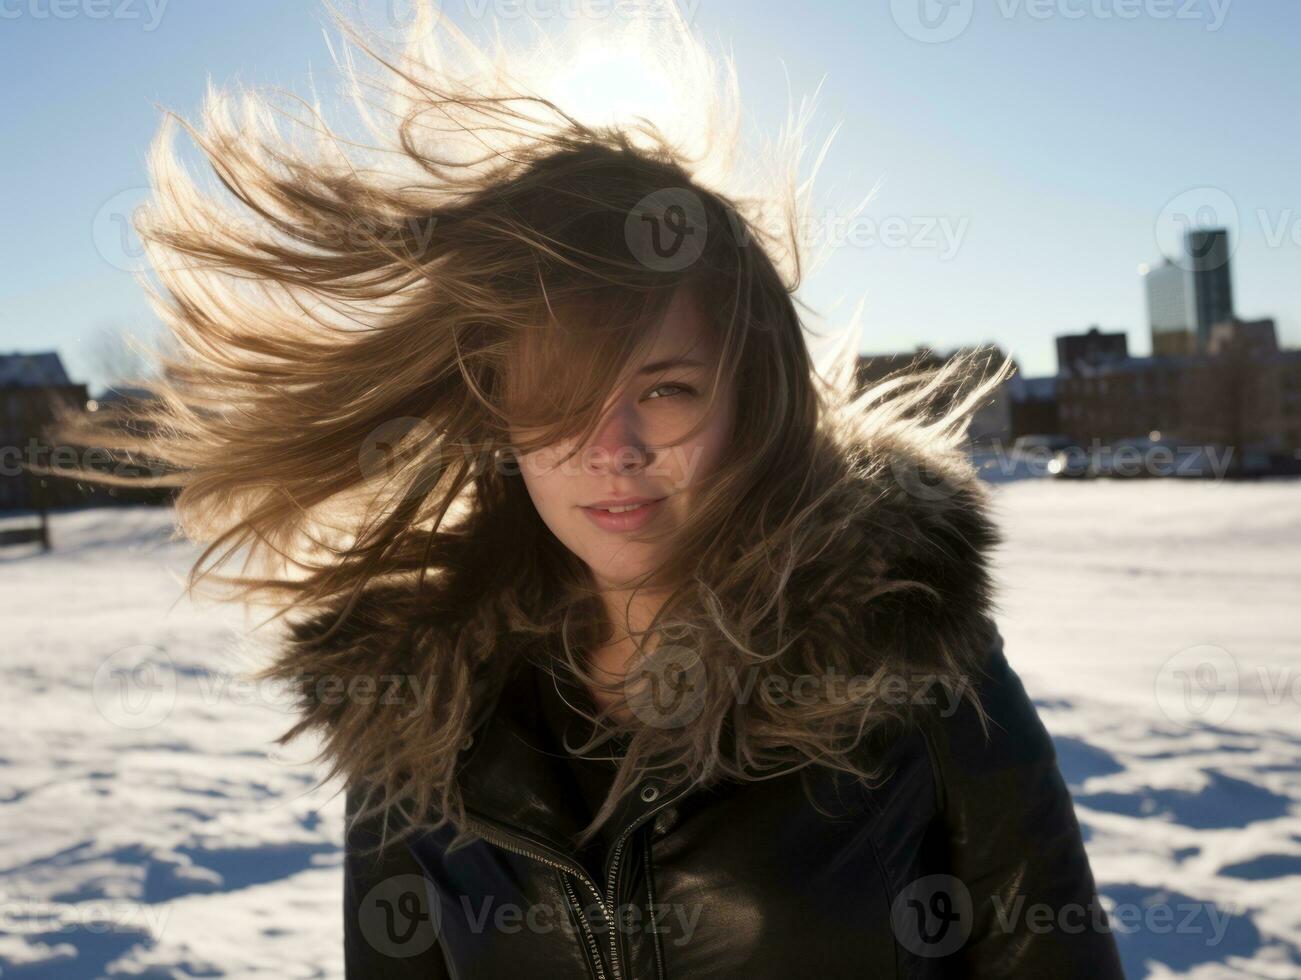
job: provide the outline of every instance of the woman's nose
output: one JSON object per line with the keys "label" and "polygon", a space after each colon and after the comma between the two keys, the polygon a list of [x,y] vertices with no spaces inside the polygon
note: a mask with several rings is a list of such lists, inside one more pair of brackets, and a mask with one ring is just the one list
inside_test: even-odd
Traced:
{"label": "woman's nose", "polygon": [[590,468],[600,473],[611,472],[620,474],[635,473],[648,466],[653,457],[653,451],[646,443],[640,418],[635,405],[621,404],[613,407],[602,420],[589,446]]}

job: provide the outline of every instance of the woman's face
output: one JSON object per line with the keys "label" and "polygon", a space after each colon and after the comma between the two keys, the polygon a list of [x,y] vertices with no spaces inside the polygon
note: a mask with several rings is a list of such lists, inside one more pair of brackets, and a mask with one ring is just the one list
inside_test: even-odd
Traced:
{"label": "woman's face", "polygon": [[[713,470],[731,433],[734,396],[730,387],[719,392],[702,428],[688,438],[682,438],[705,416],[716,363],[698,304],[692,291],[680,288],[672,300],[654,342],[641,361],[630,366],[629,381],[612,396],[590,441],[575,452],[576,439],[568,439],[518,458],[524,483],[542,520],[565,546],[588,565],[601,588],[616,588],[654,567],[663,544],[629,540],[635,531],[672,529],[683,521],[692,489]],[[520,441],[523,433],[512,433],[513,440]]]}

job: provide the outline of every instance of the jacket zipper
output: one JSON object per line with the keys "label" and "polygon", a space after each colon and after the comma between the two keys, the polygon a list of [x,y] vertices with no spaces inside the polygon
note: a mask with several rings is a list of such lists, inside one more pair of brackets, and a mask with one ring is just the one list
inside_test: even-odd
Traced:
{"label": "jacket zipper", "polygon": [[[629,836],[656,814],[678,798],[678,796],[665,799],[659,806],[647,811],[624,830],[616,841],[607,882],[607,899],[613,916],[617,916],[616,895],[618,873],[623,847]],[[618,965],[618,932],[612,932],[611,945],[612,967],[616,980],[620,980],[620,973]],[[649,870],[649,842],[647,842],[647,861]]]}
{"label": "jacket zipper", "polygon": [[[589,888],[596,898],[611,934],[611,969],[614,980],[622,980],[622,972],[619,967],[617,909],[614,904],[618,870],[623,847],[630,834],[678,798],[679,795],[667,798],[656,807],[647,811],[624,830],[616,841],[607,882],[608,898],[602,895],[592,880],[582,868],[522,847],[509,837],[467,815],[466,826],[481,838],[510,851],[529,857],[581,879]],[[595,965],[598,980],[606,980],[601,966],[598,961]],[[587,928],[581,907],[576,907],[585,928]],[[571,902],[577,900],[571,889],[567,888]],[[596,941],[591,936],[593,949]]]}
{"label": "jacket zipper", "polygon": [[[546,855],[521,847],[511,839],[474,819],[467,818],[466,826],[483,839],[505,849],[531,858],[582,880],[594,895],[608,926],[614,931],[614,918],[595,884],[580,867],[559,861]],[[591,933],[576,895],[565,881],[567,896],[573,905],[589,943],[590,952],[597,954],[593,965],[597,980],[606,980],[596,947],[595,938]],[[619,976],[617,964],[611,964],[617,980]]]}
{"label": "jacket zipper", "polygon": [[[616,888],[618,868],[622,850],[628,831],[624,831],[617,840],[607,881],[607,896],[606,900],[612,915],[617,921],[618,911],[616,900]],[[618,959],[619,933],[617,929],[611,931],[610,938],[612,969],[615,975],[615,980],[620,980],[620,972],[618,968]]]}
{"label": "jacket zipper", "polygon": [[588,946],[590,961],[596,973],[597,980],[606,980],[597,943],[575,894],[569,877],[564,872],[560,872],[561,881],[572,907],[578,914],[579,922]]}
{"label": "jacket zipper", "polygon": [[650,841],[648,836],[644,852],[644,873],[646,877],[647,909],[651,926],[650,933],[655,957],[657,980],[666,980],[663,959],[663,953],[658,934],[654,910],[655,900],[653,878],[653,871]]}

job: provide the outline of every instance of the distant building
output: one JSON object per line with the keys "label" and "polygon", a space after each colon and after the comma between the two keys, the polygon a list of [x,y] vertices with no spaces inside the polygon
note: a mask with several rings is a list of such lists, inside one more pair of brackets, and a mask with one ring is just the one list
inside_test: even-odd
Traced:
{"label": "distant building", "polygon": [[1058,370],[1059,375],[1087,372],[1099,366],[1123,360],[1128,357],[1127,335],[1124,331],[1105,332],[1095,325],[1083,334],[1060,335],[1056,339]]}
{"label": "distant building", "polygon": [[1059,375],[1057,389],[1061,431],[1079,445],[1088,446],[1095,439],[1105,443],[1147,435],[1153,431],[1173,435],[1187,429],[1187,387],[1190,371],[1201,359],[1194,355],[1167,355],[1156,357],[1128,357],[1095,366],[1091,371]]}
{"label": "distant building", "polygon": [[1240,331],[1231,320],[1215,334],[1221,342],[1216,353],[1132,358],[1103,365],[1087,373],[1058,378],[1058,408],[1063,432],[1084,447],[1096,440],[1105,444],[1155,433],[1186,445],[1232,447],[1234,467],[1269,457],[1293,466],[1301,449],[1301,351],[1279,350],[1265,341],[1265,328],[1246,323]]}
{"label": "distant building", "polygon": [[[1145,437],[1169,440],[1190,448],[1210,446],[1233,451],[1226,459],[1231,471],[1286,472],[1301,460],[1301,350],[1279,350],[1273,320],[1244,321],[1233,317],[1217,323],[1208,334],[1209,353],[1188,353],[1138,357],[1129,355],[1125,333],[1091,330],[1057,338],[1060,371],[1056,376],[1028,378],[1016,371],[972,420],[968,433],[974,449],[1000,442],[1006,445],[1028,436],[1066,440],[1083,448]],[[859,356],[857,376],[860,386],[868,386],[900,372],[933,370],[957,353],[942,354],[923,346],[911,352]],[[991,366],[1008,356],[990,345]]]}
{"label": "distant building", "polygon": [[71,383],[57,352],[23,353],[16,352],[9,354],[0,354],[0,388],[34,388],[67,386]]}
{"label": "distant building", "polygon": [[1012,440],[1025,436],[1054,436],[1062,433],[1059,415],[1057,390],[1058,378],[1054,376],[1025,377],[1018,373],[1009,382],[1008,391],[1010,402]]}
{"label": "distant building", "polygon": [[920,345],[912,352],[896,352],[877,354],[860,354],[856,366],[856,380],[861,389],[881,381],[896,373],[905,371],[916,372],[931,370],[942,366],[944,358],[928,347]]}
{"label": "distant building", "polygon": [[1227,229],[1195,229],[1188,232],[1186,240],[1188,259],[1192,277],[1193,323],[1200,352],[1207,350],[1211,330],[1214,324],[1231,319],[1234,314],[1233,296],[1230,269],[1230,245]]}
{"label": "distant building", "polygon": [[1284,350],[1258,359],[1249,384],[1242,386],[1245,437],[1249,444],[1257,446],[1272,455],[1284,458],[1301,459],[1301,401],[1301,350]]}
{"label": "distant building", "polygon": [[[985,446],[995,443],[1007,443],[1013,438],[1011,381],[1020,374],[1019,367],[1014,363],[1014,375],[1000,385],[995,390],[973,413],[966,433],[975,446]],[[988,376],[996,371],[1009,360],[1009,355],[996,345],[989,344],[966,348],[957,348],[950,352],[949,357],[964,354],[984,355],[984,375]]]}
{"label": "distant building", "polygon": [[[986,376],[994,372],[1008,359],[1008,355],[995,345],[955,348],[944,355],[922,344],[910,353],[898,352],[862,355],[858,358],[856,376],[860,388],[868,387],[898,373],[924,372],[937,369],[959,354],[982,353],[986,355],[984,371]],[[1011,440],[1012,434],[1012,400],[1009,393],[1009,382],[1004,382],[987,401],[973,412],[967,432],[968,437],[974,445],[985,445],[995,441]],[[954,390],[948,397],[957,397],[960,393]]]}
{"label": "distant building", "polygon": [[1234,310],[1231,271],[1231,246],[1227,229],[1193,229],[1186,234],[1184,244],[1185,256],[1176,262],[1166,258],[1158,268],[1142,268],[1148,312],[1152,356],[1177,356],[1208,352],[1211,332],[1215,324],[1234,318]]}
{"label": "distant building", "polygon": [[1157,268],[1142,268],[1147,302],[1147,325],[1151,332],[1151,353],[1156,357],[1209,353],[1211,331],[1217,323],[1233,319],[1233,281],[1231,273],[1232,246],[1225,228],[1193,228],[1184,238],[1184,256],[1177,263],[1165,258]]}
{"label": "distant building", "polygon": [[[63,502],[56,481],[31,475],[23,467],[35,451],[32,446],[41,442],[41,428],[54,420],[57,410],[62,407],[84,408],[87,400],[87,385],[71,383],[57,352],[26,353],[0,354],[0,448],[5,454],[0,480],[0,509],[23,509]],[[48,463],[48,459],[42,459],[34,462]]]}
{"label": "distant building", "polygon": [[1151,342],[1151,352],[1154,356],[1190,354],[1196,352],[1192,288],[1193,279],[1184,268],[1166,259],[1161,266],[1145,271],[1144,278]]}
{"label": "distant building", "polygon": [[[166,487],[105,486],[58,473],[33,473],[28,467],[61,469],[73,465],[102,466],[108,451],[103,447],[51,444],[52,427],[65,413],[73,423],[79,414],[98,410],[115,403],[153,397],[149,391],[127,388],[107,391],[99,399],[90,400],[86,384],[71,382],[57,352],[0,354],[0,493],[0,509],[42,510],[67,506],[161,503],[171,501],[173,491]],[[122,475],[138,474],[142,462],[121,469]]]}
{"label": "distant building", "polygon": [[1209,332],[1207,352],[1213,355],[1227,352],[1234,349],[1242,349],[1252,353],[1269,355],[1279,352],[1275,320],[1271,319],[1264,319],[1253,321],[1244,321],[1234,317],[1214,324]]}

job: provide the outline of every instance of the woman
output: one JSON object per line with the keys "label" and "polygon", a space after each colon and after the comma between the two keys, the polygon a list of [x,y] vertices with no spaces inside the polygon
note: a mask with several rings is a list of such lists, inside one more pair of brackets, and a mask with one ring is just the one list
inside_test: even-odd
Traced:
{"label": "woman", "polygon": [[[292,153],[249,112],[238,126],[216,106],[197,138],[229,188],[262,224],[235,223],[189,185],[162,142],[153,160],[160,201],[139,226],[167,290],[159,306],[185,350],[168,358],[142,447],[173,467],[183,528],[228,556],[244,545],[267,569],[230,580],[298,615],[264,676],[293,685],[302,715],[285,740],[312,731],[347,790],[344,938],[349,977],[1121,977],[1120,968],[1051,741],[1006,656],[992,616],[989,551],[997,539],[984,491],[959,445],[970,414],[1006,376],[967,359],[855,393],[851,352],[829,371],[815,369],[793,299],[801,263],[792,221],[774,235],[757,200],[723,192],[705,164],[654,126],[591,127],[543,97],[501,87],[509,72],[457,81],[444,54],[413,55],[438,34],[412,33],[418,43],[390,68],[404,99],[397,145],[373,167]],[[677,20],[668,20],[684,65],[708,66]],[[792,188],[776,213],[798,217],[801,195]],[[720,94],[708,69],[696,97]]]}

